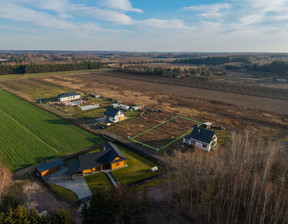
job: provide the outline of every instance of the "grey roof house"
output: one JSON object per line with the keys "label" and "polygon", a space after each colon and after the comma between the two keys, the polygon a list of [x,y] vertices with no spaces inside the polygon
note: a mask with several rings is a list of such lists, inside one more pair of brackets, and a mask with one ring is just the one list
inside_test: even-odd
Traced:
{"label": "grey roof house", "polygon": [[203,150],[210,151],[214,150],[214,149],[217,144],[217,135],[212,131],[198,127],[194,127],[194,128],[191,133],[183,138],[183,143],[194,146],[196,148],[202,148]]}

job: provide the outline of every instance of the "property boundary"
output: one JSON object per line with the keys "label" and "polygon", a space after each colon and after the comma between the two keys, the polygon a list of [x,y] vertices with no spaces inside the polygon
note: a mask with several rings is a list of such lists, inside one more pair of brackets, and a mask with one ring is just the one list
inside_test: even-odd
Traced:
{"label": "property boundary", "polygon": [[176,141],[182,138],[186,135],[190,133],[193,129],[190,130],[186,132],[177,138],[165,145],[159,148],[156,148],[146,144],[139,141],[135,140],[135,138],[160,126],[176,118],[179,118],[187,120],[192,121],[201,125],[204,123],[195,120],[184,117],[177,115],[173,117],[145,131],[129,139],[131,140],[146,147],[150,148],[156,151],[160,151],[165,148],[172,144]]}

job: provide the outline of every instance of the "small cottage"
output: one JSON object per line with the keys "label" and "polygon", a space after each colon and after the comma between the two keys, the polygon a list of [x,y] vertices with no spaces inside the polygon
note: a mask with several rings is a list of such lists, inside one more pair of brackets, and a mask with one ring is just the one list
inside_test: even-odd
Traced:
{"label": "small cottage", "polygon": [[41,177],[46,176],[58,171],[60,166],[64,165],[64,163],[61,159],[57,158],[58,159],[51,160],[44,163],[36,167],[36,171]]}
{"label": "small cottage", "polygon": [[215,133],[215,132],[205,129],[199,128],[200,127],[195,127],[191,133],[183,138],[183,143],[194,146],[196,148],[200,148],[206,151],[210,151],[214,150],[214,149],[217,144],[217,136]]}
{"label": "small cottage", "polygon": [[63,102],[73,100],[80,99],[80,95],[79,93],[71,92],[69,93],[65,93],[58,95],[58,100],[59,102]]}
{"label": "small cottage", "polygon": [[124,113],[120,110],[116,108],[112,107],[109,107],[104,114],[106,117],[107,121],[113,122],[113,123],[121,121],[125,119],[125,117]]}
{"label": "small cottage", "polygon": [[114,144],[110,142],[106,142],[101,148],[101,151],[93,153],[90,153],[78,156],[77,159],[73,160],[72,162],[68,164],[69,173],[72,175],[77,174],[85,175],[86,174],[90,174],[94,172],[106,170],[113,170],[117,168],[121,168],[127,166],[126,162],[127,158],[118,147]]}

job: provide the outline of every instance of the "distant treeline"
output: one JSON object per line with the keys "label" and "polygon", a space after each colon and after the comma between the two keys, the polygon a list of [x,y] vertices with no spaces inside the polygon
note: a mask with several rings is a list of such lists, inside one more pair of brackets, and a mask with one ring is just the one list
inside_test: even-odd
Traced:
{"label": "distant treeline", "polygon": [[282,77],[288,78],[288,62],[286,61],[273,61],[273,62],[269,64],[261,65],[253,64],[253,66],[248,70],[257,71],[267,72],[269,73],[276,74]]}
{"label": "distant treeline", "polygon": [[177,60],[174,62],[179,63],[189,64],[202,65],[220,65],[224,64],[231,63],[239,62],[245,64],[245,65],[250,64],[251,64],[251,60],[253,56],[248,55],[246,56],[234,56],[218,57],[220,56],[212,57],[195,58],[183,59]]}
{"label": "distant treeline", "polygon": [[6,64],[0,65],[0,74],[15,74],[36,73],[50,72],[65,71],[81,70],[92,69],[96,69],[105,67],[108,63],[100,62],[80,62],[82,63],[77,63],[57,64],[35,64],[33,63],[25,65],[8,65]]}

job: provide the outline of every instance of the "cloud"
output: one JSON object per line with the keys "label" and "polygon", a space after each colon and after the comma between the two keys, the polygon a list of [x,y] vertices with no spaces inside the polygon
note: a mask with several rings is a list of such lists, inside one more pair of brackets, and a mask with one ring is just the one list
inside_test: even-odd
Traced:
{"label": "cloud", "polygon": [[134,23],[136,24],[143,25],[147,26],[152,27],[163,29],[183,30],[190,30],[194,29],[194,27],[190,27],[186,25],[185,24],[182,20],[177,19],[167,20],[152,18],[151,19],[135,21]]}
{"label": "cloud", "polygon": [[181,8],[180,10],[191,11],[200,11],[203,12],[199,15],[202,17],[216,19],[221,19],[226,15],[227,11],[231,9],[232,7],[230,4],[226,3],[217,3],[215,4],[207,4],[195,5],[188,7]]}
{"label": "cloud", "polygon": [[12,3],[4,3],[0,1],[0,18],[16,21],[33,23],[34,24],[41,26],[53,28],[58,29],[70,29],[74,28],[74,25],[49,14],[31,9]]}
{"label": "cloud", "polygon": [[124,11],[128,11],[132,12],[143,13],[143,9],[133,8],[132,5],[129,0],[103,0],[101,4],[109,8],[114,9],[118,9]]}
{"label": "cloud", "polygon": [[123,25],[132,25],[133,23],[133,21],[130,17],[123,13],[114,11],[112,10],[106,10],[100,9],[96,7],[89,7],[82,5],[71,5],[69,9],[71,14],[76,15],[78,15],[87,17],[91,18],[95,18],[97,19],[110,21]]}

